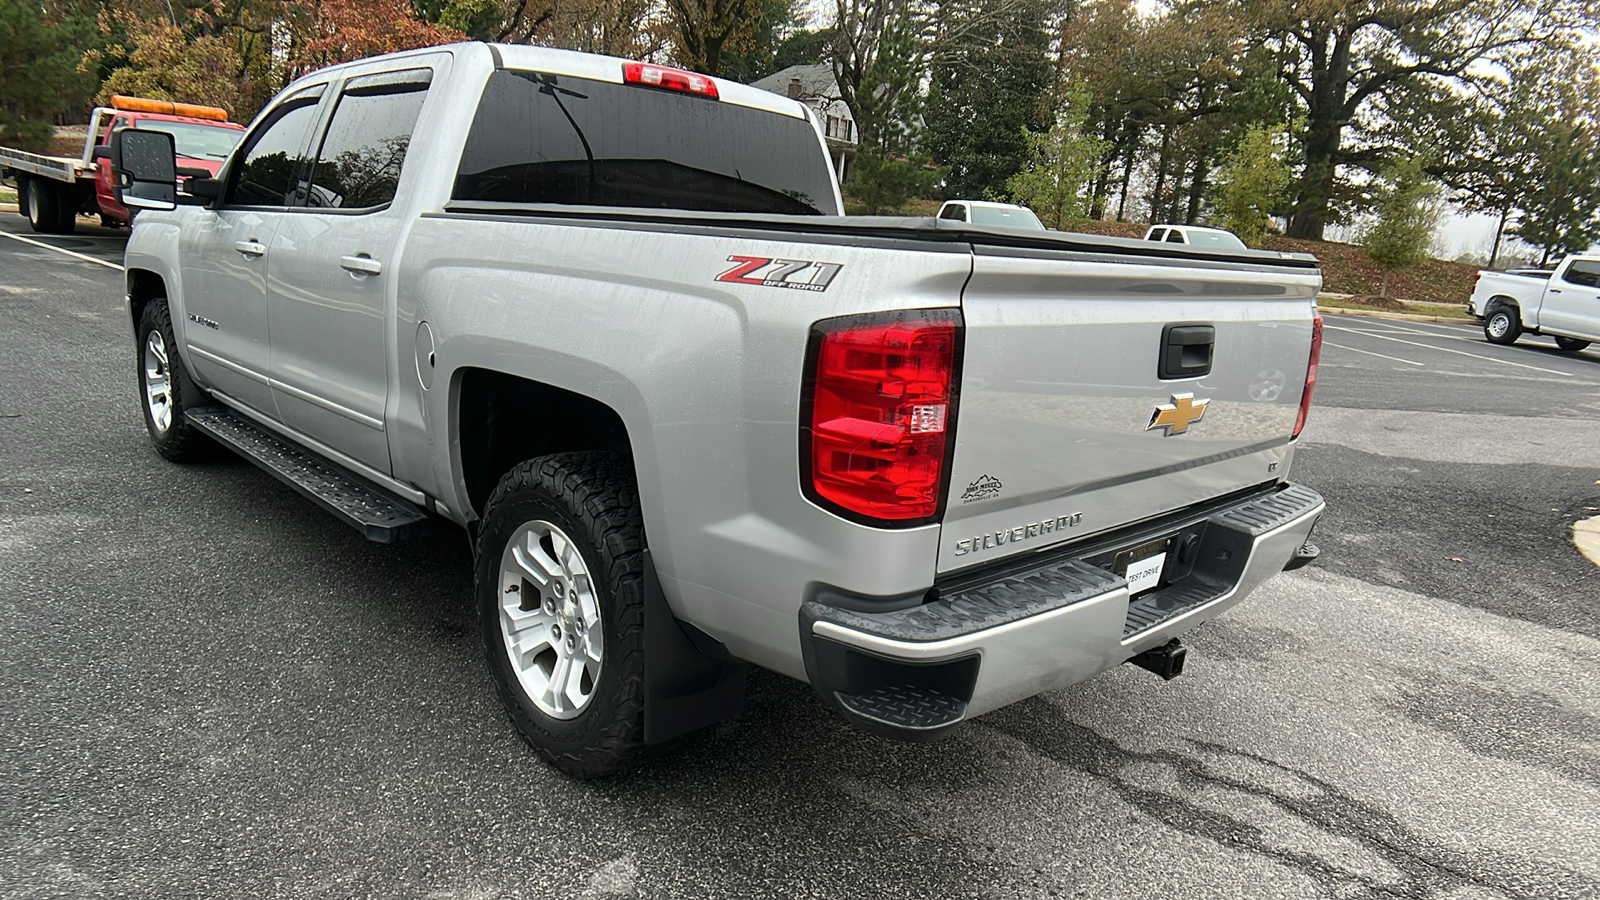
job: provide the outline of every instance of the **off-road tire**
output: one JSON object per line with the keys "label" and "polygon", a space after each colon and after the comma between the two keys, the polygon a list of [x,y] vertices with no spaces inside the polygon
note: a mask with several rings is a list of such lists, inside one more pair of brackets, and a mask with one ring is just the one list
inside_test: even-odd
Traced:
{"label": "off-road tire", "polygon": [[[157,452],[167,460],[177,463],[202,461],[211,458],[219,448],[212,440],[193,427],[186,416],[189,410],[210,405],[209,398],[200,391],[189,377],[178,352],[167,303],[164,298],[155,298],[146,304],[141,315],[136,344],[136,380],[140,405],[151,441]],[[167,384],[171,399],[171,421],[166,429],[159,428],[154,418],[147,392],[146,372],[147,356],[150,352],[150,334],[154,331],[160,334],[167,358],[165,364]]]}
{"label": "off-road tire", "polygon": [[[607,452],[576,452],[548,455],[521,463],[503,476],[485,507],[476,550],[475,585],[481,631],[489,670],[511,722],[528,743],[568,775],[587,779],[627,769],[644,752],[644,534],[635,479],[629,461]],[[525,524],[538,519],[557,525],[572,541],[588,568],[601,618],[603,662],[591,697],[574,718],[560,719],[541,711],[522,687],[510,661],[500,620],[502,558],[513,535]]]}
{"label": "off-road tire", "polygon": [[1558,348],[1563,351],[1574,353],[1580,352],[1592,345],[1590,341],[1565,337],[1557,336],[1555,342]]}
{"label": "off-road tire", "polygon": [[1510,306],[1499,306],[1492,310],[1484,320],[1484,332],[1486,340],[1492,343],[1507,345],[1513,344],[1523,331],[1518,310]]}

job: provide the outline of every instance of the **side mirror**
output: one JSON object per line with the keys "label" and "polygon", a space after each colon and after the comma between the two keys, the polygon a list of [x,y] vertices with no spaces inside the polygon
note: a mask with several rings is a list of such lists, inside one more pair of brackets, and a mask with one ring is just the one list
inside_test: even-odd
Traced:
{"label": "side mirror", "polygon": [[189,181],[187,189],[191,196],[209,201],[217,199],[221,194],[222,184],[221,180],[209,177],[196,177]]}
{"label": "side mirror", "polygon": [[109,144],[102,144],[94,147],[92,154],[92,159],[97,160],[111,160],[111,149]]}
{"label": "side mirror", "polygon": [[177,206],[175,146],[173,136],[166,132],[128,128],[113,134],[110,149],[115,193],[118,201],[130,209],[173,210]]}

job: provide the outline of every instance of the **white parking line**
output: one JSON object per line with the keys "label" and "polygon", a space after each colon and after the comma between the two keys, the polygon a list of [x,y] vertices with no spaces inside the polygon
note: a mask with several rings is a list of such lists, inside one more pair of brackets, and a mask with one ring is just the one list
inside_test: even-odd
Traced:
{"label": "white parking line", "polygon": [[1401,339],[1358,329],[1343,328],[1338,326],[1324,326],[1332,329],[1400,343],[1434,351],[1466,356],[1480,360],[1494,362],[1510,366],[1543,372],[1569,378],[1576,377],[1573,373],[1559,371],[1466,352]]}
{"label": "white parking line", "polygon": [[[1443,337],[1464,340],[1472,340],[1472,338],[1462,336],[1462,326],[1432,324],[1430,323],[1393,322],[1385,321],[1379,322],[1375,320],[1371,326],[1352,329],[1368,333],[1404,333],[1424,335],[1432,337]],[[1416,329],[1439,329],[1439,331],[1425,331]],[[1352,327],[1348,323],[1344,327]],[[1364,321],[1361,325],[1368,325]]]}
{"label": "white parking line", "polygon": [[0,229],[0,235],[31,245],[56,252],[84,261],[114,269],[118,271],[125,271],[124,266],[51,245],[43,242],[5,231]]}
{"label": "white parking line", "polygon": [[[1429,332],[1412,330],[1406,327],[1396,326],[1397,333],[1413,334],[1418,336],[1437,337],[1471,343],[1479,347],[1488,346],[1487,342],[1477,336],[1463,336],[1459,334],[1437,334]],[[1431,326],[1427,323],[1403,323],[1414,327],[1440,327],[1438,326]],[[1373,336],[1375,332],[1365,332]],[[1513,349],[1508,352],[1521,352]]]}
{"label": "white parking line", "polygon": [[1459,333],[1444,334],[1428,331],[1418,330],[1416,326],[1408,324],[1404,325],[1393,325],[1389,330],[1398,333],[1412,334],[1420,336],[1437,337],[1483,344],[1482,338],[1475,336],[1466,336]]}
{"label": "white parking line", "polygon": [[1418,366],[1424,366],[1424,363],[1390,356],[1383,354],[1339,344],[1334,343],[1330,341],[1324,341],[1325,345],[1381,358],[1397,362]]}

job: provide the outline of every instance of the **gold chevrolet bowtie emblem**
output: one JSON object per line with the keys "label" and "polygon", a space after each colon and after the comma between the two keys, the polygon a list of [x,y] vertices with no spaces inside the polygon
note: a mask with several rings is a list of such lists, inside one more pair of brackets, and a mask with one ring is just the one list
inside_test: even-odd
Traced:
{"label": "gold chevrolet bowtie emblem", "polygon": [[1191,424],[1199,422],[1202,418],[1209,403],[1210,399],[1194,400],[1193,393],[1173,394],[1171,404],[1161,404],[1156,406],[1146,430],[1165,428],[1168,436],[1185,433]]}

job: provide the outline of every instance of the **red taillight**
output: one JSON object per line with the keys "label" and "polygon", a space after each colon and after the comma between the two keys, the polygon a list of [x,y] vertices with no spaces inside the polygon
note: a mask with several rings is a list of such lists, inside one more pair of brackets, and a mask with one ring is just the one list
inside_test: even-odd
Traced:
{"label": "red taillight", "polygon": [[945,492],[948,450],[952,449],[960,330],[959,313],[952,310],[924,310],[883,316],[849,317],[821,322],[814,326],[808,356],[802,411],[802,480],[808,498],[853,520],[916,525],[937,515]]}
{"label": "red taillight", "polygon": [[1321,349],[1322,349],[1324,324],[1322,315],[1316,314],[1313,321],[1312,344],[1304,389],[1300,403],[1298,415],[1293,431],[1292,438],[1297,438],[1305,425],[1316,383]]}
{"label": "red taillight", "polygon": [[715,83],[710,77],[689,71],[642,63],[627,63],[624,67],[624,78],[627,83],[683,92],[715,99],[720,97]]}

